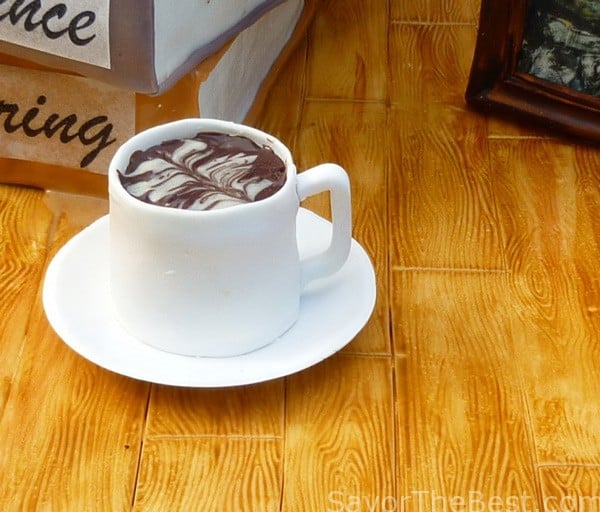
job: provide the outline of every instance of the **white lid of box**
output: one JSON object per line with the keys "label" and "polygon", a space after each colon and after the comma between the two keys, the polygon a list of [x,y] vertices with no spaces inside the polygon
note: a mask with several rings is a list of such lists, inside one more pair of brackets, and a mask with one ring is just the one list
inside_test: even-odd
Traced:
{"label": "white lid of box", "polygon": [[38,1],[9,0],[0,4],[0,52],[143,93],[152,94],[163,91],[209,56],[220,49],[235,36],[285,0],[53,0],[42,3]]}

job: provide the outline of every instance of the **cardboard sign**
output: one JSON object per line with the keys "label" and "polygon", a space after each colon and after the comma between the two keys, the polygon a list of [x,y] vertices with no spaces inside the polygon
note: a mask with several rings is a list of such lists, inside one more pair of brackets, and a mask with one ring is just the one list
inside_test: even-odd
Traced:
{"label": "cardboard sign", "polygon": [[110,69],[111,65],[110,50],[109,14],[110,0],[5,0],[0,3],[0,40],[54,55]]}
{"label": "cardboard sign", "polygon": [[60,74],[0,65],[0,158],[9,158],[39,162],[86,170],[105,174],[112,156],[118,147],[135,133],[135,93],[88,79]]}

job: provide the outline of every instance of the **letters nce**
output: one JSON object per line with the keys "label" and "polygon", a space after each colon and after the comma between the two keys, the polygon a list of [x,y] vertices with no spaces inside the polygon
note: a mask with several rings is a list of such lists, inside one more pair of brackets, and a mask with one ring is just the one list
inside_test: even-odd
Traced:
{"label": "letters nce", "polygon": [[57,39],[67,34],[72,43],[78,46],[86,46],[97,36],[94,34],[85,38],[80,32],[94,24],[96,17],[95,13],[91,11],[82,11],[69,20],[65,20],[59,29],[60,22],[67,15],[68,7],[63,3],[59,3],[45,10],[42,9],[41,0],[33,0],[25,4],[26,0],[14,0],[6,6],[8,0],[0,0],[0,22],[7,20],[15,27],[23,18],[23,28],[29,32],[41,27],[46,37],[50,39]]}

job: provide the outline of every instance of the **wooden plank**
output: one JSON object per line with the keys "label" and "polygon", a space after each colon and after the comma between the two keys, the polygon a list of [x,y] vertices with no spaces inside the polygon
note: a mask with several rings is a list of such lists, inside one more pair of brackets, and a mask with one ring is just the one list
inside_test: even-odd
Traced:
{"label": "wooden plank", "polygon": [[524,124],[517,120],[509,120],[496,116],[492,115],[488,117],[488,134],[490,139],[545,139],[552,138],[550,132],[541,130]]}
{"label": "wooden plank", "polygon": [[401,0],[390,0],[391,12],[390,16],[392,21],[399,22],[407,22],[428,24],[429,25],[439,23],[463,23],[476,24],[478,21],[480,0],[415,0],[408,2]]}
{"label": "wooden plank", "polygon": [[389,357],[373,357],[338,355],[313,368],[288,378],[285,450],[284,457],[285,476],[282,506],[282,511],[313,510],[349,510],[357,496],[362,501],[373,501],[384,496],[394,496],[394,458],[393,425],[394,410],[392,385],[391,362]]}
{"label": "wooden plank", "polygon": [[[387,262],[388,241],[387,224],[387,168],[386,155],[388,150],[387,139],[387,114],[384,106],[376,104],[339,103],[309,101],[305,107],[297,149],[298,165],[300,170],[325,162],[335,162],[345,168],[349,175],[351,184],[353,216],[353,236],[365,249],[372,259],[376,271],[378,294],[375,312],[366,327],[346,349],[356,353],[390,353],[390,346],[388,329],[389,321],[387,294],[388,267]],[[324,193],[302,204],[325,217],[329,218],[328,198]]]}
{"label": "wooden plank", "polygon": [[510,283],[516,311],[515,348],[534,423],[537,456],[540,463],[600,463],[600,425],[597,414],[600,409],[600,381],[597,370],[600,324],[600,281],[598,277],[600,270],[600,185],[593,166],[599,163],[598,151],[553,141],[531,140],[527,141],[495,141],[490,144],[491,165],[494,171],[494,187],[498,200],[506,244],[507,263],[511,271]]}
{"label": "wooden plank", "polygon": [[[0,453],[0,510],[98,510],[102,509],[123,510],[130,507],[134,489],[149,385],[115,375],[84,360],[61,342],[49,326],[42,309],[40,291],[34,301],[26,338],[16,369],[9,396],[0,420],[0,437],[7,441]],[[77,230],[63,217],[59,223],[51,255]],[[32,244],[22,240],[18,244],[23,248],[32,248]]]}
{"label": "wooden plank", "polygon": [[[424,109],[433,103],[446,103],[459,108],[465,105],[464,96],[469,75],[476,37],[476,29],[471,26],[463,26],[445,25],[441,26],[392,24],[390,28],[389,42],[390,90],[389,96],[392,105],[413,109]],[[412,2],[404,2],[407,6]]]}
{"label": "wooden plank", "polygon": [[133,510],[146,511],[184,510],[210,512],[232,511],[279,512],[281,481],[281,442],[261,439],[203,438],[179,440],[171,439],[151,440],[145,443],[138,486]]}
{"label": "wooden plank", "polygon": [[249,437],[283,437],[284,391],[284,379],[276,380],[256,385],[222,389],[192,389],[164,386],[153,386],[146,429],[146,437],[183,436],[226,436]]}
{"label": "wooden plank", "polygon": [[572,466],[548,466],[539,468],[542,492],[547,510],[582,512],[600,512],[600,467]]}
{"label": "wooden plank", "polygon": [[44,202],[47,207],[52,213],[55,219],[60,219],[67,224],[62,228],[68,232],[67,236],[71,233],[77,232],[95,221],[109,212],[108,198],[104,198],[71,194],[55,191],[44,191]]}
{"label": "wooden plank", "polygon": [[[265,103],[270,103],[278,93],[284,93],[284,88],[281,87],[282,83],[288,85],[290,75],[295,74],[299,80],[300,89],[288,88],[288,95],[293,91],[299,93],[297,106],[300,107],[304,92],[306,53],[307,32],[312,23],[319,4],[319,0],[302,0],[302,11],[285,46],[279,54],[261,84],[253,104],[245,118],[244,123],[252,125],[261,123],[260,119],[264,114]],[[277,123],[287,124],[283,110]],[[292,68],[302,71],[299,73],[293,73]],[[290,94],[288,101],[293,98]],[[261,58],[259,54],[254,58]],[[299,53],[297,47],[301,47]],[[286,111],[290,112],[285,106]],[[290,141],[286,142],[291,145]]]}
{"label": "wooden plank", "polygon": [[46,256],[46,244],[52,221],[52,214],[44,207],[42,193],[34,190],[0,185],[0,359],[2,363],[0,371],[0,418],[9,395],[26,333],[26,327],[42,273]]}
{"label": "wooden plank", "polygon": [[349,2],[345,0],[333,0],[320,3],[314,22],[309,33],[309,45],[307,77],[307,95],[313,98],[330,98],[369,101],[385,101],[387,97],[387,73],[388,69],[386,36],[388,25],[388,11],[387,0],[370,0],[366,2]]}
{"label": "wooden plank", "polygon": [[307,44],[305,36],[304,40],[293,53],[279,74],[277,79],[270,90],[268,98],[265,103],[261,114],[252,125],[277,137],[293,151],[295,146],[304,100],[306,84],[306,62]]}
{"label": "wooden plank", "polygon": [[404,468],[404,480],[398,480],[398,496],[409,496],[405,510],[439,510],[444,500],[448,508],[451,498],[483,500],[496,496],[505,503],[512,496],[529,495],[538,501],[530,428],[524,405],[524,396],[512,351],[511,298],[505,274],[461,272],[409,271],[393,273],[394,309],[394,339],[406,339],[406,357],[396,360],[396,393],[398,397],[398,468]]}
{"label": "wooden plank", "polygon": [[490,182],[485,121],[471,112],[434,103],[424,110],[393,108],[390,115],[390,159],[389,182],[391,263],[393,268],[455,268],[498,270],[504,268],[501,234],[496,212],[494,192]]}

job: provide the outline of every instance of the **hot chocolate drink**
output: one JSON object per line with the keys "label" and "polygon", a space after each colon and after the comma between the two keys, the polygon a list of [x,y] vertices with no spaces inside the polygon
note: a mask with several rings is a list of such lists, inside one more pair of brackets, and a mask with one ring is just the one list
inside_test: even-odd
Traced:
{"label": "hot chocolate drink", "polygon": [[285,163],[268,147],[262,147],[246,137],[221,133],[198,133],[194,138],[168,140],[144,150],[134,152],[125,171],[118,170],[121,183],[130,195],[147,203],[174,208],[200,210],[218,209],[261,200],[272,195],[282,187],[286,178]]}

